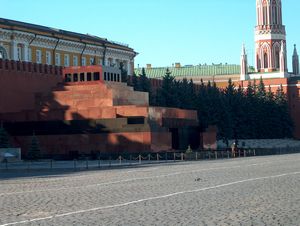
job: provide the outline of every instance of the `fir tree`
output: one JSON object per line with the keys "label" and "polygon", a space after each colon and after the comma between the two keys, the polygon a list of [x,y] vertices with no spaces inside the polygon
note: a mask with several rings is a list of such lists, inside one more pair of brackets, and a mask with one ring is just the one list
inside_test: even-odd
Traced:
{"label": "fir tree", "polygon": [[273,93],[270,85],[269,85],[267,94],[266,95],[268,101],[273,101],[274,99],[274,93]]}
{"label": "fir tree", "polygon": [[9,136],[7,132],[4,128],[2,124],[1,123],[0,132],[0,148],[7,148],[11,147],[9,140]]}
{"label": "fir tree", "polygon": [[171,73],[168,68],[165,75],[163,78],[162,85],[159,89],[157,93],[157,103],[159,106],[168,107],[178,107],[178,97],[176,88],[175,83],[175,79],[172,75],[171,77]]}
{"label": "fir tree", "polygon": [[278,128],[278,135],[282,138],[290,137],[292,136],[293,128],[293,122],[290,115],[288,103],[286,94],[285,94],[282,86],[281,84],[277,91],[275,97],[275,103],[277,104],[278,110],[277,110],[280,128]]}
{"label": "fir tree", "polygon": [[253,98],[255,94],[254,87],[252,85],[251,81],[249,81],[247,87],[246,94],[247,98]]}
{"label": "fir tree", "polygon": [[142,71],[137,78],[136,85],[134,86],[136,91],[147,92],[149,93],[149,104],[152,106],[156,105],[156,100],[154,91],[153,91],[150,79],[147,77],[146,72],[144,68],[142,68]]}
{"label": "fir tree", "polygon": [[183,109],[192,109],[191,96],[191,92],[190,88],[191,88],[189,84],[187,79],[185,77],[182,81],[178,82],[177,83],[177,91],[179,99],[179,107]]}
{"label": "fir tree", "polygon": [[266,98],[266,91],[264,83],[262,78],[261,76],[259,84],[257,88],[257,94],[259,98]]}
{"label": "fir tree", "polygon": [[134,73],[130,80],[127,82],[130,87],[131,85],[134,89],[135,90],[137,91],[138,85],[138,78],[135,73]]}
{"label": "fir tree", "polygon": [[121,81],[125,83],[129,82],[128,81],[128,73],[124,68],[124,63],[122,62],[121,61],[119,69],[121,70]]}
{"label": "fir tree", "polygon": [[28,159],[32,160],[36,160],[40,158],[41,152],[39,145],[39,143],[37,138],[34,133],[31,139],[31,142],[30,147],[28,153]]}
{"label": "fir tree", "polygon": [[151,85],[149,80],[146,75],[145,69],[143,68],[142,67],[142,72],[139,76],[138,81],[138,86],[137,90],[140,91],[145,92],[149,92],[150,94],[151,90]]}

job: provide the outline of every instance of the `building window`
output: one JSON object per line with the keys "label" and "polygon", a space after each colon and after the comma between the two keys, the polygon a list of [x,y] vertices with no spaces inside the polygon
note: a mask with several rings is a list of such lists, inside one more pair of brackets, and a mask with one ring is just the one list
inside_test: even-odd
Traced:
{"label": "building window", "polygon": [[3,49],[5,48],[0,46],[0,59],[6,59],[7,58],[7,54],[5,49]]}
{"label": "building window", "polygon": [[71,82],[71,76],[72,78],[71,74],[66,74],[65,77],[65,82]]}
{"label": "building window", "polygon": [[95,65],[94,60],[95,62],[95,59],[91,57],[90,60],[90,65]]}
{"label": "building window", "polygon": [[78,82],[78,74],[76,73],[74,74],[73,75],[73,82]]}
{"label": "building window", "polygon": [[95,81],[101,80],[100,79],[100,73],[98,72],[94,72],[94,73],[93,77]]}
{"label": "building window", "polygon": [[41,50],[36,50],[36,63],[41,64],[42,62],[42,55]]}
{"label": "building window", "polygon": [[51,65],[51,52],[50,51],[46,51],[46,64]]}
{"label": "building window", "polygon": [[32,52],[31,48],[28,48],[28,61],[31,62],[32,62]]}
{"label": "building window", "polygon": [[92,75],[91,71],[90,73],[89,71],[87,74],[87,81],[91,81]]}
{"label": "building window", "polygon": [[84,73],[80,73],[80,81],[85,81],[85,74]]}
{"label": "building window", "polygon": [[70,63],[69,65],[69,56],[70,55],[66,54],[64,56],[64,65],[65,67],[69,67]]}
{"label": "building window", "polygon": [[86,58],[84,57],[82,57],[81,62],[81,66],[86,66]]}
{"label": "building window", "polygon": [[78,66],[78,57],[77,56],[73,56],[73,66]]}
{"label": "building window", "polygon": [[19,45],[17,48],[17,58],[20,62],[22,59],[22,49]]}
{"label": "building window", "polygon": [[58,53],[57,53],[55,55],[55,64],[56,66],[60,66],[60,60],[61,62],[60,58],[60,54]]}
{"label": "building window", "polygon": [[98,65],[102,65],[102,59],[100,57],[98,60]]}

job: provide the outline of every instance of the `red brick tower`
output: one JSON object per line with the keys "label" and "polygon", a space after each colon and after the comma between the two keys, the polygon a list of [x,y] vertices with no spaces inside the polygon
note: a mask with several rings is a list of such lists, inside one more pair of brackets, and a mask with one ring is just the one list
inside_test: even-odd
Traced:
{"label": "red brick tower", "polygon": [[257,14],[257,25],[255,31],[256,53],[256,68],[258,72],[280,72],[284,74],[287,72],[286,44],[286,34],[285,27],[282,23],[282,5],[281,0],[256,0]]}

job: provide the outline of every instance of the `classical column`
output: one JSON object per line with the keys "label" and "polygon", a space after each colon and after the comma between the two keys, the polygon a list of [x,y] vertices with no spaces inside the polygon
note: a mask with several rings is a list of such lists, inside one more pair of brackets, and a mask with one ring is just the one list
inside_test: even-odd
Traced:
{"label": "classical column", "polygon": [[11,43],[11,55],[10,59],[13,60],[18,61],[18,57],[17,42],[14,40],[12,40]]}
{"label": "classical column", "polygon": [[127,63],[127,67],[128,75],[132,75],[131,68],[131,62],[130,59]]}
{"label": "classical column", "polygon": [[22,57],[23,61],[28,62],[29,61],[28,57],[29,55],[28,50],[28,46],[29,48],[28,44],[24,44],[23,50],[22,53]]}
{"label": "classical column", "polygon": [[112,65],[110,66],[116,67],[116,59],[114,58],[112,58]]}

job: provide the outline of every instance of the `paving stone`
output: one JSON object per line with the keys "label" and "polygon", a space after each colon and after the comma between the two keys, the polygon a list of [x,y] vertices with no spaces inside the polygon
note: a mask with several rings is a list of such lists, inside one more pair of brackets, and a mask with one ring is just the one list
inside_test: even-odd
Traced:
{"label": "paving stone", "polygon": [[[246,158],[212,161],[189,162],[148,166],[140,168],[90,171],[69,173],[64,172],[53,175],[43,176],[44,171],[34,176],[19,173],[13,174],[0,180],[0,226],[15,222],[15,225],[157,225],[260,225],[300,225],[300,154],[288,155]],[[33,220],[30,222],[22,222],[27,220]]]}

